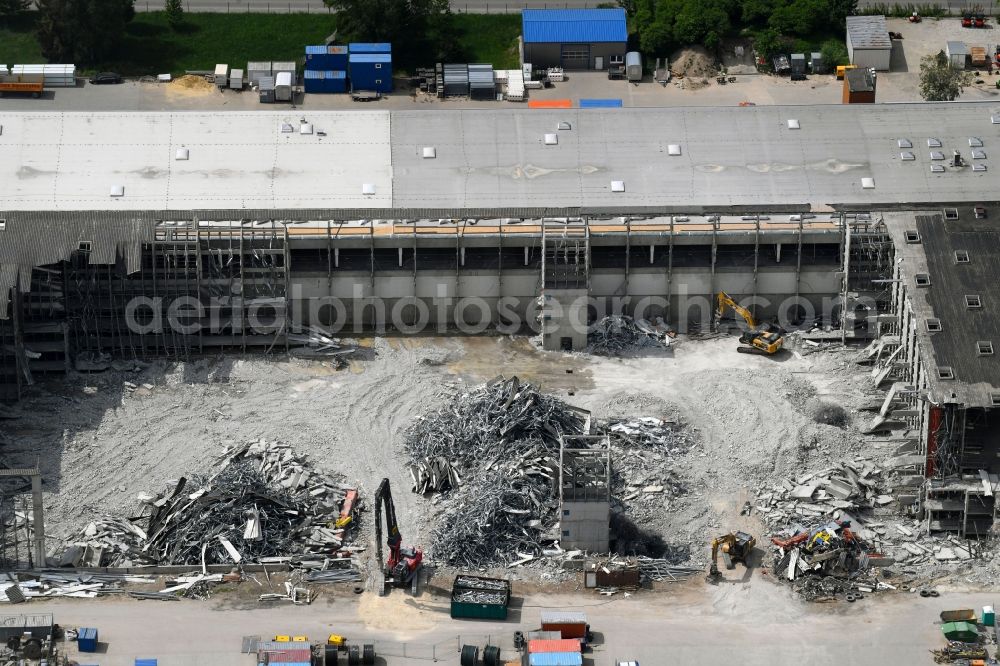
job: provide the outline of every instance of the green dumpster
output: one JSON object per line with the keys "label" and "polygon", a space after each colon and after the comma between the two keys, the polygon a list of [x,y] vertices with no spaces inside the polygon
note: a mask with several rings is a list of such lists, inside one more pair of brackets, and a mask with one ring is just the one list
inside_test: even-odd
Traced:
{"label": "green dumpster", "polygon": [[942,631],[945,637],[951,641],[957,641],[969,643],[977,642],[979,638],[979,634],[977,626],[970,622],[958,621],[960,622],[949,622],[942,625]]}

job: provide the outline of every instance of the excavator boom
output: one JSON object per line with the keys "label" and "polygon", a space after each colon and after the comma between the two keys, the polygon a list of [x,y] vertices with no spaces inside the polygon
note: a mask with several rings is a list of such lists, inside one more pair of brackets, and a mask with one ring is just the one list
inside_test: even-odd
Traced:
{"label": "excavator boom", "polygon": [[[388,479],[384,478],[380,484],[375,496],[375,528],[376,556],[387,583],[397,585],[404,585],[412,581],[415,589],[418,572],[422,564],[423,552],[416,548],[402,548],[402,541]],[[383,510],[386,534],[386,544],[389,549],[388,558],[383,562],[382,555],[382,536]]]}

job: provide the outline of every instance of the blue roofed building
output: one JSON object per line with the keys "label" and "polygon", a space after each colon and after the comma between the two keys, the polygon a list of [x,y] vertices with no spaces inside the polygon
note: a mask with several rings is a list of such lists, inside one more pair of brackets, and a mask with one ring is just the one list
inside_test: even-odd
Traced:
{"label": "blue roofed building", "polygon": [[523,63],[530,63],[536,68],[561,67],[569,70],[606,69],[616,56],[623,61],[626,50],[627,34],[625,9],[610,9],[526,9],[522,11]]}

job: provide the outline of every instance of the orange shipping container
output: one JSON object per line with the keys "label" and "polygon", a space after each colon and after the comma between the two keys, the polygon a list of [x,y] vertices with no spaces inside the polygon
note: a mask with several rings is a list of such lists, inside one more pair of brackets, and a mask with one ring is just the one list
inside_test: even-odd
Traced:
{"label": "orange shipping container", "polygon": [[580,652],[581,648],[580,641],[576,639],[560,639],[556,640],[532,640],[528,642],[528,654],[549,653],[557,653]]}

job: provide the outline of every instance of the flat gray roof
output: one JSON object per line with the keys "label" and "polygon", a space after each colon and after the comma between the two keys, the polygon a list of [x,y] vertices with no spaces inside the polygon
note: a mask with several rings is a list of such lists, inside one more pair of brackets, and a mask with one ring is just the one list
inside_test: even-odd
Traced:
{"label": "flat gray roof", "polygon": [[846,26],[852,47],[856,49],[880,49],[891,50],[892,45],[888,33],[885,17],[881,15],[871,16],[850,16],[846,18]]}
{"label": "flat gray roof", "polygon": [[[306,111],[135,113],[0,113],[0,211],[116,211],[282,209],[399,211],[403,210],[482,211],[526,208],[678,211],[732,207],[796,207],[822,211],[830,207],[897,208],[976,200],[992,190],[991,159],[971,159],[970,138],[980,138],[984,156],[999,155],[1000,102],[583,110],[546,110],[501,106],[486,110],[310,112]],[[967,166],[953,169],[949,162],[953,149],[963,153]],[[910,142],[915,159],[901,160],[901,141]],[[929,139],[946,157],[944,161],[931,159]],[[313,134],[299,133],[303,120],[312,126]],[[176,159],[181,148],[188,151],[187,159]]]}

